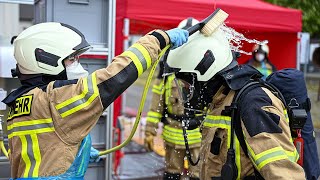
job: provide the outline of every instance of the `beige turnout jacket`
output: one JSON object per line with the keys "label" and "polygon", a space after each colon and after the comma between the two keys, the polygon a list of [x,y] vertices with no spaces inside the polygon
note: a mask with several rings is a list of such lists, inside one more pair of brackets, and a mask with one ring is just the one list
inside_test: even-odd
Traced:
{"label": "beige turnout jacket", "polygon": [[87,136],[98,120],[103,111],[156,60],[162,48],[169,43],[169,38],[165,32],[157,30],[157,36],[151,35],[146,35],[120,55],[115,57],[112,62],[108,67],[97,70],[85,78],[82,78],[77,81],[58,80],[49,83],[45,89],[35,88],[24,94],[18,98],[10,105],[10,109],[8,121],[8,134],[10,151],[9,156],[11,167],[11,174],[12,178],[25,177],[36,177],[55,176],[66,172],[74,160],[82,140]]}
{"label": "beige turnout jacket", "polygon": [[[247,176],[254,175],[254,166],[265,179],[268,180],[280,179],[287,180],[291,179],[300,180],[305,179],[303,168],[296,163],[298,156],[295,146],[293,144],[286,111],[282,102],[267,89],[259,87],[252,90],[248,94],[244,96],[240,104],[241,124],[249,154],[249,159],[244,153],[240,145],[238,140],[235,135],[234,144],[236,163],[238,170],[237,179],[243,179]],[[230,116],[224,115],[225,108],[230,105],[234,97],[235,91],[229,90],[222,86],[214,96],[207,115],[203,124],[202,135],[202,139],[200,153],[200,179],[204,180],[221,179],[221,170],[223,165],[226,161],[228,148],[230,147],[230,130],[231,120]]]}

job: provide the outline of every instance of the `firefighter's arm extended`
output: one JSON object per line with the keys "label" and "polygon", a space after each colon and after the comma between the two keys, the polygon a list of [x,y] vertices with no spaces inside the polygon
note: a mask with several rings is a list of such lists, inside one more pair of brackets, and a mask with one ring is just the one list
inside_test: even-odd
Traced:
{"label": "firefighter's arm extended", "polygon": [[164,80],[159,77],[155,80],[154,86],[153,84],[152,92],[153,96],[152,97],[150,109],[148,113],[147,112],[147,117],[145,131],[145,137],[144,141],[145,147],[148,151],[153,151],[154,149],[154,138],[157,134],[158,124],[161,120],[163,118],[164,102],[164,90],[165,92],[164,84]]}
{"label": "firefighter's arm extended", "polygon": [[255,167],[266,180],[271,179],[305,179],[305,175],[303,169],[296,163],[298,159],[298,154],[292,140],[287,116],[281,101],[272,94],[269,90],[262,88],[256,88],[246,95],[244,96],[240,106],[241,107],[242,128],[247,146],[249,156]]}
{"label": "firefighter's arm extended", "polygon": [[[170,39],[177,39],[168,36],[164,31],[156,30],[141,38],[127,50],[118,56],[116,56],[108,67],[97,70],[85,78],[82,78],[77,81],[56,81],[49,84],[47,88],[47,93],[50,100],[51,109],[56,132],[64,142],[71,144],[77,144],[88,134],[98,120],[103,111],[146,70],[155,62],[163,48],[170,43],[173,44],[177,43],[181,46],[181,42],[170,42]],[[186,36],[181,39],[185,39],[187,36],[184,31],[176,30],[177,32],[172,36]]]}

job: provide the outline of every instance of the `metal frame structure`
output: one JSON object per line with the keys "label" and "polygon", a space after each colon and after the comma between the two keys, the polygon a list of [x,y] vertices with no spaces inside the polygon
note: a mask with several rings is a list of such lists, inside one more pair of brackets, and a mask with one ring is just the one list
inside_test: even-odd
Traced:
{"label": "metal frame structure", "polygon": [[[54,21],[69,23],[77,28],[81,31],[84,30],[86,36],[90,44],[90,39],[93,47],[90,51],[85,53],[86,57],[82,61],[86,64],[89,71],[104,67],[111,63],[115,53],[115,38],[116,4],[116,0],[63,0],[19,0],[0,0],[0,3],[34,4],[35,11],[35,23]],[[113,124],[113,104],[111,104],[101,116],[98,123],[91,134],[93,140],[97,140],[93,142],[93,146],[100,150],[109,149],[113,146],[113,131],[114,133]],[[90,164],[86,175],[86,179],[103,179],[108,180],[112,179],[112,170],[113,166],[112,159],[112,153],[103,157],[104,161],[99,163]],[[0,165],[4,163],[6,167],[10,167],[5,157],[0,156]],[[79,9],[84,10],[88,10],[88,12],[95,12],[88,16],[88,13],[79,14]],[[99,25],[96,28],[92,28],[92,24]],[[91,25],[89,28],[87,24]],[[99,57],[98,60],[94,58]]]}

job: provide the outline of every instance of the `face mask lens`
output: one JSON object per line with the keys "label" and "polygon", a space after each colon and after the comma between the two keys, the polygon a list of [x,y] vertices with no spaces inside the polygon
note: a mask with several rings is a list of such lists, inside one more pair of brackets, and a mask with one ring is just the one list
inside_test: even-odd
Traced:
{"label": "face mask lens", "polygon": [[68,58],[70,61],[78,61],[79,60],[79,56],[72,56]]}
{"label": "face mask lens", "polygon": [[175,78],[174,80],[177,88],[178,88],[178,92],[181,100],[185,103],[190,101],[193,97],[194,93],[194,85],[187,82],[183,80]]}
{"label": "face mask lens", "polygon": [[79,56],[71,56],[67,58],[64,63],[67,69],[68,68],[78,66],[79,62]]}

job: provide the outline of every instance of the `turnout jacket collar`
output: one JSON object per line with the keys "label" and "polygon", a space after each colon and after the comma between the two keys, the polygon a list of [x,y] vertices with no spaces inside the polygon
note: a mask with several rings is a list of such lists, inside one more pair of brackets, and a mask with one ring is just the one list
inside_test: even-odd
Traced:
{"label": "turnout jacket collar", "polygon": [[250,80],[255,79],[261,78],[263,76],[259,71],[252,67],[248,65],[238,65],[233,68],[220,74],[220,75],[224,80],[229,88],[232,90],[236,91],[240,89],[246,85]]}
{"label": "turnout jacket collar", "polygon": [[45,90],[45,89],[50,82],[50,80],[49,80],[43,76],[39,76],[23,81],[21,81],[21,85],[23,85],[17,89],[9,94],[2,102],[8,105],[8,106],[13,102],[19,97],[24,94],[37,87],[43,90]]}

